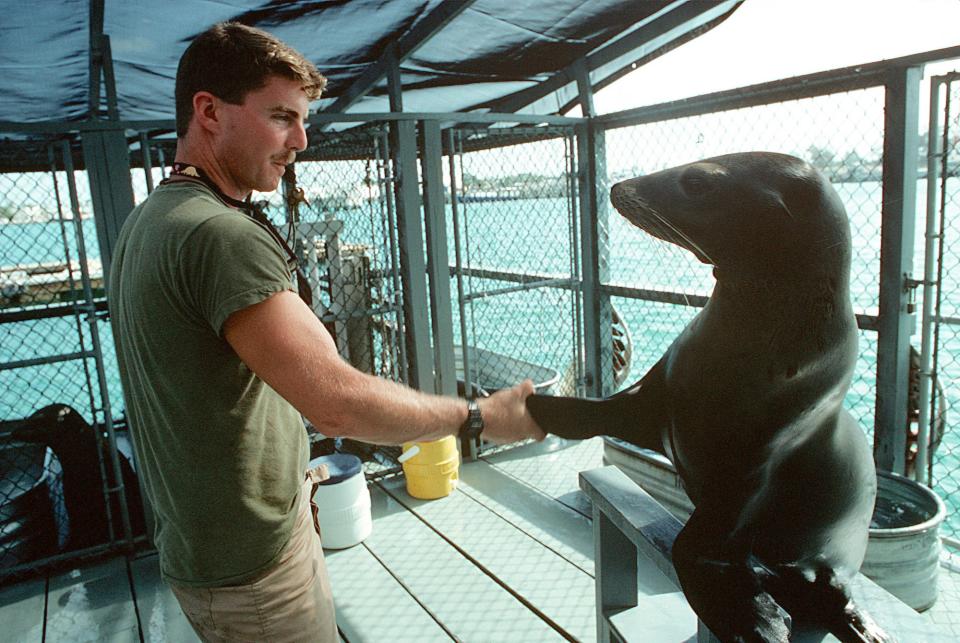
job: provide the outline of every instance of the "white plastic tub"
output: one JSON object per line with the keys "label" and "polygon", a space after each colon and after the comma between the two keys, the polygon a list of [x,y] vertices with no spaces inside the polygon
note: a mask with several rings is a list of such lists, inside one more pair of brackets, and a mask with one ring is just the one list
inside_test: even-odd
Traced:
{"label": "white plastic tub", "polygon": [[310,463],[311,468],[326,463],[331,477],[319,485],[312,499],[318,507],[318,521],[321,533],[321,541],[324,548],[333,549],[341,549],[353,546],[363,541],[372,532],[371,502],[360,460],[357,456],[346,454],[334,454],[313,459]]}

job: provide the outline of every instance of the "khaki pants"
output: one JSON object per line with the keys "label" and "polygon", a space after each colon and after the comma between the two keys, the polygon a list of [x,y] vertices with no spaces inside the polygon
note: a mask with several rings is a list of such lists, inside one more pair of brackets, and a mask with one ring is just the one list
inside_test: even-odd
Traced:
{"label": "khaki pants", "polygon": [[299,642],[314,641],[326,643],[339,641],[329,580],[316,524],[312,499],[317,473],[309,473],[303,486],[297,520],[291,540],[282,552],[278,563],[262,576],[245,585],[210,588],[196,588],[170,585],[184,613],[200,638],[207,643],[246,642]]}

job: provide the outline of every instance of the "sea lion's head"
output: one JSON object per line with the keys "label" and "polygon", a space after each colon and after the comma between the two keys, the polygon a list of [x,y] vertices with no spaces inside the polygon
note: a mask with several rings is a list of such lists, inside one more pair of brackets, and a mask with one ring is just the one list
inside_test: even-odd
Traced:
{"label": "sea lion's head", "polygon": [[842,203],[827,179],[811,165],[796,157],[768,152],[746,152],[715,157],[627,180],[612,186],[611,202],[624,217],[650,234],[689,250],[702,262],[715,265],[719,270],[742,275],[775,271],[823,270],[833,273],[848,266],[850,250],[849,226]]}

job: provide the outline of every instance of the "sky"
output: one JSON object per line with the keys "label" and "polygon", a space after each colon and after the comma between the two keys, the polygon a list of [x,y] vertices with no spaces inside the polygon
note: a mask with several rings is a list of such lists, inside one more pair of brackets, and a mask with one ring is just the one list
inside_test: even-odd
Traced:
{"label": "sky", "polygon": [[[947,47],[960,45],[960,0],[746,0],[727,20],[708,32],[640,68],[596,94],[595,101],[598,112],[605,113],[779,79]],[[930,72],[937,73],[960,68],[960,60],[950,65],[930,65]]]}

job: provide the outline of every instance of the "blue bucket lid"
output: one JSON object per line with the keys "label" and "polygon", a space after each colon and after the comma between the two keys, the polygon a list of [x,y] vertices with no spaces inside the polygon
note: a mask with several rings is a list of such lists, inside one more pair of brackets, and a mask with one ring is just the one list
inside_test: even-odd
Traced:
{"label": "blue bucket lid", "polygon": [[313,468],[322,464],[326,464],[330,477],[326,480],[319,483],[321,485],[330,485],[335,484],[361,473],[362,465],[361,460],[356,456],[351,454],[335,453],[333,454],[319,457],[314,459],[309,462],[309,467]]}

